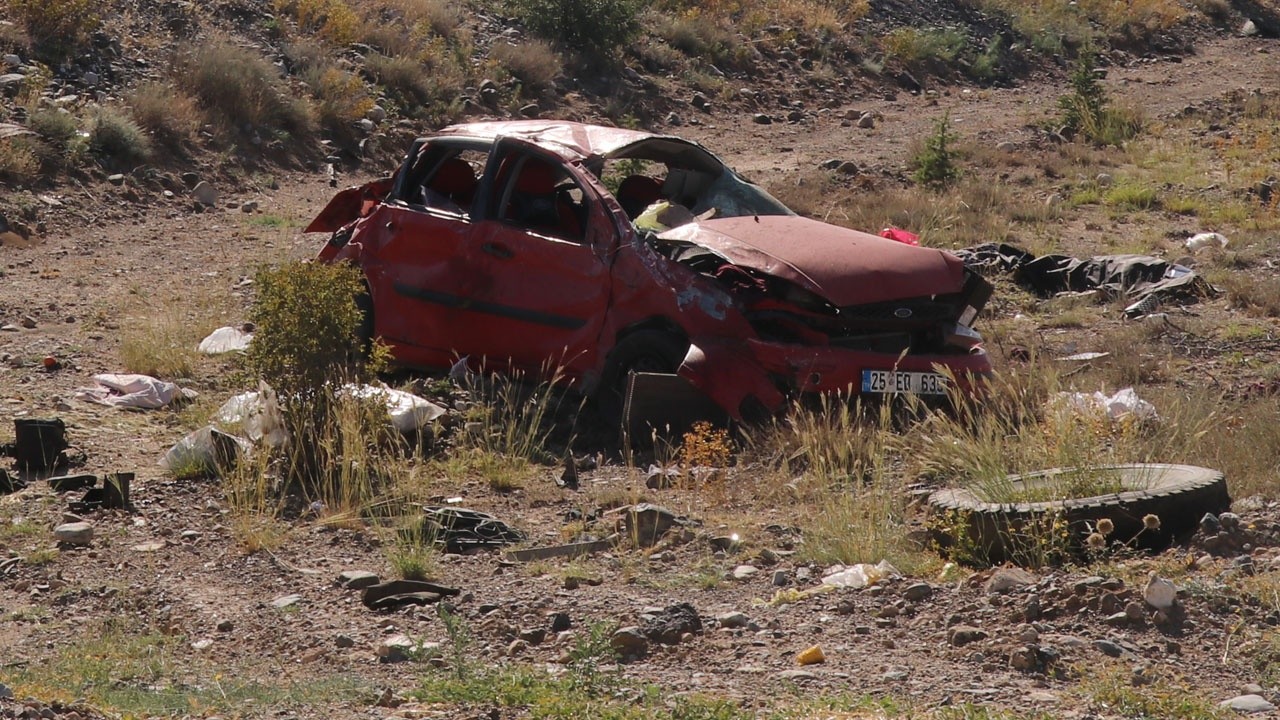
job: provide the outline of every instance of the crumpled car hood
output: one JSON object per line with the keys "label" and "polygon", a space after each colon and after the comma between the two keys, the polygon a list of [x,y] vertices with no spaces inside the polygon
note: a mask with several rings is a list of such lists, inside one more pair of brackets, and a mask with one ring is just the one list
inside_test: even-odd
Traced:
{"label": "crumpled car hood", "polygon": [[936,249],[911,246],[881,237],[796,216],[747,216],[702,221],[674,228],[659,235],[660,240],[694,244],[715,252],[731,263],[785,279],[823,297],[837,306],[847,306],[958,292],[962,289],[965,277],[964,265],[956,256]]}

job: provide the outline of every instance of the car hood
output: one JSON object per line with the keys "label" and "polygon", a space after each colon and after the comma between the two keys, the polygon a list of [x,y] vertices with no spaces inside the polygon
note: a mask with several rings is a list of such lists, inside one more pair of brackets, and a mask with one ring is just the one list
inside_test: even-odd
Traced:
{"label": "car hood", "polygon": [[674,228],[659,235],[660,240],[687,243],[703,247],[725,258],[728,262],[791,281],[841,307],[960,292],[966,276],[962,260],[942,250],[907,245],[889,239],[796,216],[747,216],[703,221]]}

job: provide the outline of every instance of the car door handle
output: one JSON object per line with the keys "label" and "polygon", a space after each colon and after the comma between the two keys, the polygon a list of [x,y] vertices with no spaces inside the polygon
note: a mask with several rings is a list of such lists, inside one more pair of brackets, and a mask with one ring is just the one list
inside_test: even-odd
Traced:
{"label": "car door handle", "polygon": [[491,243],[484,243],[481,247],[482,251],[500,259],[508,259],[514,256],[514,252],[504,245],[490,242]]}

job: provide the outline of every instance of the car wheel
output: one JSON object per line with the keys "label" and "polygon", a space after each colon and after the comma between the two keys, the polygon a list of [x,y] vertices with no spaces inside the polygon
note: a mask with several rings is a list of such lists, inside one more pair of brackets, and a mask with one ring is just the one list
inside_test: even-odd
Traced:
{"label": "car wheel", "polygon": [[[1067,521],[1073,543],[1081,543],[1099,520],[1109,519],[1114,527],[1109,538],[1147,549],[1161,549],[1194,532],[1203,513],[1223,512],[1231,506],[1224,474],[1216,470],[1188,465],[1142,463],[1089,468],[1090,471],[1115,473],[1122,492],[1105,495],[1038,502],[995,503],[984,501],[969,489],[942,489],[931,494],[928,501],[932,513],[953,516],[958,522],[958,527],[950,527],[949,537],[937,536],[939,543],[945,545],[955,541],[958,534],[967,532],[969,541],[994,564],[1007,560],[1018,551],[1019,528],[1036,519],[1055,515]],[[1052,488],[1062,483],[1055,477],[1073,469],[1067,468],[1010,476],[1009,484],[1017,489]],[[1160,520],[1155,528],[1143,525],[1149,515]]]}
{"label": "car wheel", "polygon": [[690,343],[672,333],[659,330],[639,330],[623,337],[609,353],[596,398],[601,413],[610,423],[621,421],[627,381],[631,372],[666,373],[675,373],[687,354]]}

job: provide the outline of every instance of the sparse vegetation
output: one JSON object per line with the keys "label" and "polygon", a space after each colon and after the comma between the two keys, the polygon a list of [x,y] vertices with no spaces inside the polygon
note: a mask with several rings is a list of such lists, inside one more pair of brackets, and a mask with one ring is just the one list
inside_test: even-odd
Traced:
{"label": "sparse vegetation", "polygon": [[560,69],[561,62],[551,46],[544,42],[535,40],[515,45],[507,43],[495,45],[491,51],[494,58],[531,93],[539,93],[551,87]]}
{"label": "sparse vegetation", "polygon": [[112,108],[100,108],[94,117],[89,140],[89,148],[106,167],[124,170],[130,170],[135,166],[148,160],[152,154],[152,145],[150,139],[138,125],[126,115]]}
{"label": "sparse vegetation", "polygon": [[636,0],[507,0],[514,15],[535,34],[559,44],[564,48],[582,52],[598,60],[609,60],[616,49],[631,41],[640,30],[638,19],[642,5]]}
{"label": "sparse vegetation", "polygon": [[172,151],[182,153],[194,138],[200,126],[202,118],[199,107],[191,96],[168,83],[150,82],[140,86],[129,98],[129,112],[137,125],[149,132],[158,143]]}
{"label": "sparse vegetation", "polygon": [[178,79],[183,89],[194,96],[208,119],[228,134],[259,132],[263,141],[280,134],[301,139],[309,135],[313,127],[311,111],[305,102],[292,96],[280,83],[276,69],[258,54],[224,40],[215,40],[206,44],[188,48],[182,60]]}
{"label": "sparse vegetation", "polygon": [[87,40],[90,33],[98,26],[99,18],[96,12],[97,4],[90,0],[7,0],[7,8],[17,22],[24,27],[40,58],[55,63],[60,62],[73,53]]}
{"label": "sparse vegetation", "polygon": [[933,134],[927,138],[921,151],[913,160],[915,168],[914,179],[921,184],[936,187],[946,186],[958,178],[961,173],[957,161],[957,155],[954,147],[955,137],[951,130],[949,116],[944,114],[937,123]]}

